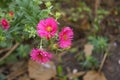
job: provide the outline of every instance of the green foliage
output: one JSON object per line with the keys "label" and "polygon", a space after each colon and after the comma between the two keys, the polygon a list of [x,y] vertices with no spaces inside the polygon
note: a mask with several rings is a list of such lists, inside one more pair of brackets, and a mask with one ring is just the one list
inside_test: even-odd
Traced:
{"label": "green foliage", "polygon": [[103,53],[106,49],[108,45],[107,40],[108,42],[108,39],[104,37],[102,37],[96,36],[98,37],[89,36],[88,39],[91,44],[94,45],[94,51],[99,53]]}
{"label": "green foliage", "polygon": [[28,56],[30,52],[30,46],[28,45],[20,45],[17,49],[17,51],[18,55],[22,58],[28,57]]}
{"label": "green foliage", "polygon": [[71,48],[70,51],[71,53],[75,53],[79,50],[76,48]]}
{"label": "green foliage", "polygon": [[3,31],[1,27],[0,30],[0,47],[4,48],[7,47],[11,47],[12,45],[12,38],[10,33],[9,35],[7,31]]}
{"label": "green foliage", "polygon": [[28,26],[30,25],[25,25],[24,31],[26,32],[26,37],[30,36],[29,37],[29,38],[34,37],[32,38],[36,37],[36,29],[33,27]]}
{"label": "green foliage", "polygon": [[9,4],[12,0],[0,0],[0,7],[3,8],[7,8]]}
{"label": "green foliage", "polygon": [[50,4],[48,8],[48,5],[46,9],[41,9],[43,8],[39,7],[40,4],[41,6],[43,2],[41,1],[43,0],[29,0],[31,1],[27,0],[15,0],[16,3],[15,4],[13,3],[15,5],[10,5],[10,9],[12,9],[15,13],[16,11],[16,17],[14,21],[18,24],[19,23],[18,27],[21,27],[23,31],[23,35],[26,35],[27,32],[29,36],[25,36],[25,38],[35,37],[37,35],[35,31],[37,23],[39,22],[39,20],[43,19],[48,17],[48,16],[51,12],[52,7]]}
{"label": "green foliage", "polygon": [[[50,2],[41,0],[10,0],[10,2],[8,6],[6,7],[8,8],[0,8],[0,20],[2,20],[4,18],[9,22],[10,26],[11,27],[7,30],[2,29],[1,26],[2,26],[0,23],[0,48],[10,48],[17,42],[21,43],[20,44],[20,45],[12,54],[15,52],[17,53],[13,55],[10,55],[5,61],[2,62],[4,63],[8,61],[7,59],[12,59],[10,60],[14,59],[13,62],[15,59],[15,57],[18,56],[22,58],[28,57],[29,51],[30,53],[30,46],[32,45],[25,41],[33,40],[31,39],[35,38],[33,39],[38,39],[38,37],[36,33],[36,27],[38,22],[42,19],[49,17],[50,14],[52,14],[51,9],[52,11],[52,6]],[[10,17],[9,12],[10,11],[14,12],[13,17]],[[46,7],[44,8],[41,6],[43,5],[46,4]],[[26,45],[23,44],[25,43]],[[5,0],[1,0],[3,1]]]}
{"label": "green foliage", "polygon": [[79,63],[83,68],[88,69],[97,69],[99,65],[99,61],[94,57],[93,56],[89,56],[85,57],[85,53],[83,52],[81,52],[75,56],[77,59],[78,62],[79,60]]}
{"label": "green foliage", "polygon": [[0,73],[0,80],[5,80],[6,76],[5,75]]}
{"label": "green foliage", "polygon": [[47,8],[51,7],[51,2],[50,1],[45,3],[46,7],[49,7]]}
{"label": "green foliage", "polygon": [[60,66],[57,66],[58,79],[59,80],[67,80],[67,76],[65,75],[63,75],[63,70],[62,66],[58,65]]}
{"label": "green foliage", "polygon": [[15,53],[14,53],[9,56],[4,60],[0,62],[0,65],[2,65],[6,63],[10,63],[18,61],[18,60]]}
{"label": "green foliage", "polygon": [[15,55],[15,53],[9,56],[9,57],[5,59],[5,62],[10,63],[10,62],[14,62],[18,61],[17,57]]}
{"label": "green foliage", "polygon": [[[65,14],[67,14],[68,19],[73,22],[79,22],[82,18],[82,20],[87,19],[88,19],[88,22],[89,20],[92,24],[91,23],[92,29],[90,30],[93,30],[96,34],[100,29],[101,25],[100,24],[105,17],[109,14],[109,11],[102,8],[101,7],[97,8],[96,12],[95,13],[97,16],[93,15],[94,13],[94,12],[92,8],[91,10],[90,6],[86,5],[87,4],[83,1],[75,1],[76,5],[75,6],[74,4],[75,8],[71,7],[70,8],[68,7],[72,5],[70,5],[71,2],[70,1],[66,1],[67,4],[69,4],[67,8],[66,6],[64,11],[63,9],[63,12]],[[56,6],[57,8],[62,10],[61,8],[63,7],[59,5],[61,4],[57,3],[56,2]],[[63,1],[58,1],[61,3],[63,3]]]}
{"label": "green foliage", "polygon": [[58,19],[60,18],[61,14],[60,12],[56,12],[55,14],[55,18]]}
{"label": "green foliage", "polygon": [[[13,44],[13,41],[19,42],[23,42],[25,40],[23,39],[28,39],[32,37],[36,37],[36,34],[37,36],[35,29],[36,31],[36,26],[39,21],[40,20],[44,18],[47,18],[48,16],[51,12],[51,10],[52,6],[50,5],[46,7],[48,8],[44,9],[43,9],[38,5],[42,5],[43,1],[41,0],[29,0],[31,1],[27,0],[13,0],[13,3],[12,1],[10,5],[9,3],[9,6],[8,10],[4,9],[6,10],[1,9],[0,15],[0,19],[5,18],[9,21],[10,25],[10,29],[6,31],[7,30],[2,30],[4,29],[0,28],[0,41],[1,42],[0,45],[2,47],[7,47],[6,41],[7,42],[8,42],[12,44]],[[9,18],[11,17],[7,14],[10,13],[7,11],[13,11],[14,15],[14,17],[13,18]],[[48,2],[47,4],[48,5]]]}
{"label": "green foliage", "polygon": [[77,60],[77,61],[81,62],[85,60],[85,56],[83,55],[86,53],[83,52],[78,53],[75,57]]}
{"label": "green foliage", "polygon": [[92,13],[90,7],[87,6],[84,2],[80,2],[79,7],[75,8],[71,8],[70,11],[71,16],[70,14],[69,19],[70,20],[75,22],[79,20],[77,19],[82,19],[86,17],[87,16],[89,16],[90,17]]}
{"label": "green foliage", "polygon": [[63,72],[63,70],[62,66],[59,65],[57,68],[58,75],[61,76],[62,76]]}
{"label": "green foliage", "polygon": [[94,57],[90,56],[88,56],[84,62],[80,64],[85,68],[90,69],[97,69],[99,65],[99,64],[98,60]]}
{"label": "green foliage", "polygon": [[105,16],[109,14],[109,12],[108,11],[101,8],[99,9],[97,9],[96,14],[97,15],[94,19],[93,22],[93,26],[96,33],[100,28],[101,26],[100,25],[101,21],[105,18]]}
{"label": "green foliage", "polygon": [[80,80],[82,79],[76,78],[72,79],[75,80]]}

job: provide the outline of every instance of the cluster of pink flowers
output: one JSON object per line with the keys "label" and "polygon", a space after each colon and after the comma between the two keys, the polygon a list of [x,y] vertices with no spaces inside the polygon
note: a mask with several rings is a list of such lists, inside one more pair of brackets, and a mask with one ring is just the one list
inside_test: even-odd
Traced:
{"label": "cluster of pink flowers", "polygon": [[[57,33],[58,25],[57,26],[57,21],[55,19],[51,18],[48,18],[44,20],[40,20],[40,21],[37,26],[37,33],[40,38],[44,38],[44,37],[48,40],[54,37]],[[58,43],[56,44],[58,44],[60,48],[69,48],[71,46],[73,37],[73,30],[69,27],[64,27],[60,33],[59,31],[58,38]],[[31,59],[36,61],[42,63],[48,62],[52,57],[50,53],[44,51],[39,49],[33,49],[31,53]]]}
{"label": "cluster of pink flowers", "polygon": [[[8,30],[10,28],[10,24],[8,20],[6,18],[2,18],[0,22],[1,27],[5,30]],[[14,17],[14,13],[15,12],[11,11],[8,13],[9,17],[13,18]]]}

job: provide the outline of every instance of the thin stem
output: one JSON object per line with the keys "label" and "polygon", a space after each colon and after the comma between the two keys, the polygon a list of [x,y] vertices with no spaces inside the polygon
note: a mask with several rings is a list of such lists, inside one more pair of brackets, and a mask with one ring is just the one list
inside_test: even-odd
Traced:
{"label": "thin stem", "polygon": [[55,53],[57,56],[57,52],[58,52],[56,48]]}
{"label": "thin stem", "polygon": [[42,38],[40,41],[40,49],[42,49]]}

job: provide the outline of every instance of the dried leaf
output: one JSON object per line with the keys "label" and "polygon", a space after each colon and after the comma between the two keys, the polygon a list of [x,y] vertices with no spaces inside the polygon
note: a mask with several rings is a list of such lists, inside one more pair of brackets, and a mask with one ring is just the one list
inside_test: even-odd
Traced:
{"label": "dried leaf", "polygon": [[86,55],[86,57],[91,55],[92,54],[93,46],[92,44],[86,44],[84,47],[85,57]]}
{"label": "dried leaf", "polygon": [[105,73],[93,71],[88,71],[84,77],[83,76],[83,80],[107,80],[104,74]]}
{"label": "dried leaf", "polygon": [[18,80],[31,80],[28,75],[23,75],[19,77]]}
{"label": "dried leaf", "polygon": [[11,72],[7,77],[6,76],[7,80],[12,80],[21,75],[25,73],[26,71],[27,73],[27,66],[26,62],[21,61],[21,62],[14,63],[16,64],[12,66],[11,68]]}
{"label": "dried leaf", "polygon": [[52,78],[53,77],[55,77],[56,73],[56,68],[54,63],[53,62],[49,62],[45,64],[40,64],[34,61],[30,60],[29,63],[28,67],[29,77],[36,80],[48,80]]}
{"label": "dried leaf", "polygon": [[74,73],[70,73],[66,76],[70,79],[73,79],[84,75],[86,73],[82,71],[80,72]]}

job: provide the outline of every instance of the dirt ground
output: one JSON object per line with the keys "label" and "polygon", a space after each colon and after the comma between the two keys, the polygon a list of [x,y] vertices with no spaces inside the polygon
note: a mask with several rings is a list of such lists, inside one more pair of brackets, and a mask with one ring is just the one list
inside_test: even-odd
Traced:
{"label": "dirt ground", "polygon": [[[107,58],[105,62],[102,70],[104,73],[107,79],[108,80],[120,80],[120,28],[119,30],[120,26],[120,0],[110,0],[110,3],[109,0],[101,0],[101,7],[102,7],[111,11],[112,14],[107,16],[102,22],[101,25],[101,29],[98,35],[100,35],[105,36],[109,38],[109,43],[111,43],[113,44],[108,57]],[[84,45],[86,42],[86,37],[87,31],[79,30],[79,21],[77,22],[70,22],[65,16],[64,19],[60,19],[61,26],[64,25],[68,25],[74,28],[75,37],[73,43],[75,43],[75,45],[72,47],[76,48],[74,47],[78,48],[78,51],[75,53],[73,53],[69,52],[62,56],[64,62],[60,63],[57,63],[57,65],[60,64],[63,66],[64,70],[64,74],[68,73],[67,72],[67,69],[69,66],[70,70],[77,69],[79,71],[88,71],[86,70],[80,66],[80,64],[77,60],[75,56],[82,50]],[[0,72],[8,77],[14,76],[18,71],[17,71],[14,73],[10,74],[11,72],[12,71],[17,70],[16,68],[20,68],[19,66],[13,67],[18,64],[16,63],[14,64],[7,64],[3,66],[0,66]],[[15,77],[14,80],[19,80],[20,76],[25,76],[26,78],[26,80],[31,80],[28,76],[27,66],[26,65],[28,62],[28,60],[24,59],[26,60],[21,60],[22,63],[17,63],[21,65],[24,68],[20,69],[21,73],[16,75],[17,79]],[[74,4],[77,4],[77,1],[71,0],[75,3],[73,4],[72,4],[67,5],[68,4],[69,3],[63,3],[62,5],[62,1],[60,1],[62,6],[64,7],[64,10],[70,7],[78,7]],[[95,56],[100,60],[102,60],[103,56],[103,54],[96,54],[98,55],[93,55]],[[85,1],[88,5],[88,6],[92,7],[91,0],[85,0]],[[116,25],[111,25],[108,23],[112,23],[113,21],[115,24]],[[77,44],[76,46],[76,42],[76,41],[80,41]],[[117,14],[114,12],[117,11]],[[95,1],[93,0],[92,0],[93,2]],[[78,0],[81,1],[83,0]],[[118,7],[118,11],[117,9]],[[2,80],[1,78],[0,80]]]}

